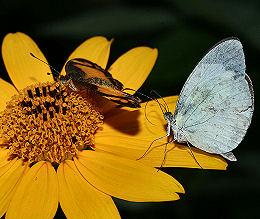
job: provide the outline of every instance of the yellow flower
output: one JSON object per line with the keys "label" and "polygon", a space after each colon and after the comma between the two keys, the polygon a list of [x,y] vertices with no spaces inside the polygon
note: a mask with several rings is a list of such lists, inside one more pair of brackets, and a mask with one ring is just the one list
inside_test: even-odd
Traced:
{"label": "yellow flower", "polygon": [[[184,193],[183,186],[172,177],[154,168],[161,165],[163,154],[163,146],[157,146],[145,157],[139,161],[135,160],[142,155],[152,141],[158,137],[165,135],[165,122],[161,113],[155,103],[150,102],[147,113],[150,119],[156,125],[152,125],[146,120],[144,110],[144,103],[141,109],[115,108],[113,102],[94,100],[95,96],[88,95],[88,99],[74,92],[70,92],[64,87],[60,88],[47,73],[50,72],[50,67],[31,57],[30,53],[47,62],[44,56],[33,40],[23,33],[7,34],[2,45],[2,56],[9,75],[15,87],[0,78],[0,124],[0,217],[6,213],[6,218],[54,218],[59,203],[67,218],[121,218],[111,196],[131,201],[142,202],[170,201],[179,199],[178,193]],[[146,79],[152,68],[157,57],[157,50],[146,47],[137,47],[124,54],[109,68],[109,72],[127,88],[138,89]],[[103,37],[93,37],[82,44],[72,53],[69,59],[80,57],[91,61],[105,68],[109,57],[110,46],[112,42]],[[165,166],[188,167],[199,168],[187,147],[172,143],[170,150],[167,154]],[[204,168],[225,169],[227,164],[220,158],[194,149],[193,153],[198,161]],[[170,108],[174,109],[177,97],[166,98]]]}

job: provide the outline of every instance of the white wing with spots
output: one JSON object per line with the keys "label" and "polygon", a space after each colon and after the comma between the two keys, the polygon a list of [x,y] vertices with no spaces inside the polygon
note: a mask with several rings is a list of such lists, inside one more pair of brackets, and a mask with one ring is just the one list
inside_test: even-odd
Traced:
{"label": "white wing with spots", "polygon": [[200,149],[210,153],[222,154],[226,158],[232,160],[232,153],[228,153],[238,146],[244,137],[251,122],[254,105],[254,101],[252,84],[248,76],[245,72],[245,60],[242,45],[239,40],[232,38],[222,41],[211,49],[198,64],[187,80],[182,90],[175,109],[174,116],[177,128],[175,132],[180,129],[191,144]]}

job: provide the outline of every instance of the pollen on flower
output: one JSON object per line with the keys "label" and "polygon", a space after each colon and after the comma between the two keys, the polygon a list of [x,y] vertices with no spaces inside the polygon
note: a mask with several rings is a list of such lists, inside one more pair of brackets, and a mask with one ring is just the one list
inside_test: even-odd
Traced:
{"label": "pollen on flower", "polygon": [[98,128],[102,126],[103,122],[103,116],[87,100],[75,92],[67,92],[66,87],[62,87],[57,83],[54,84],[48,83],[29,86],[20,91],[18,95],[14,95],[11,100],[7,103],[6,109],[0,113],[0,147],[7,147],[10,151],[10,157],[18,157],[31,163],[43,160],[53,163],[59,163],[67,159],[71,159],[76,155],[79,150],[94,148],[94,135]]}

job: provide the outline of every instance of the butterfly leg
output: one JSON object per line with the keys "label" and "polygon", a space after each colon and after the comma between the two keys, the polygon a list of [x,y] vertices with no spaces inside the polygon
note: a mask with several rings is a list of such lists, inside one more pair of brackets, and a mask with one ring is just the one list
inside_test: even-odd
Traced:
{"label": "butterfly leg", "polygon": [[67,83],[71,90],[72,89],[74,91],[78,91],[78,90],[71,79],[69,79],[66,83],[65,85],[67,85]]}
{"label": "butterfly leg", "polygon": [[148,152],[153,144],[155,142],[162,139],[170,136],[171,126],[168,122],[167,131],[167,135],[164,136],[154,140],[152,142],[143,155],[139,158],[136,160],[139,160],[146,156]]}
{"label": "butterfly leg", "polygon": [[190,146],[188,141],[187,144],[189,148],[189,150],[190,150],[192,155],[196,162],[199,166],[202,170],[203,168],[199,163],[195,157],[195,156],[192,151],[191,147]]}
{"label": "butterfly leg", "polygon": [[74,91],[78,91],[77,87],[75,86],[72,80],[73,79],[58,79],[58,83],[59,82],[61,86],[69,86],[70,89]]}
{"label": "butterfly leg", "polygon": [[160,167],[163,167],[165,163],[167,151],[167,148],[168,144],[172,143],[172,142],[176,141],[176,140],[175,136],[172,140],[166,143],[164,151],[164,155],[163,160]]}
{"label": "butterfly leg", "polygon": [[171,140],[170,142],[166,143],[164,151],[164,155],[163,160],[160,167],[161,168],[164,166],[166,158],[167,150],[167,148],[168,144],[172,142]]}

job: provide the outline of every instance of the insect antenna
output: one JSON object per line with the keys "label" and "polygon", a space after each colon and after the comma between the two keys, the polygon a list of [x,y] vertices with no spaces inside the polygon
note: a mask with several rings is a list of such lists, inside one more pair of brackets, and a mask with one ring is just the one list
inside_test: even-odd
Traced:
{"label": "insect antenna", "polygon": [[55,79],[59,77],[61,75],[56,73],[57,72],[52,73],[54,72],[49,73],[51,72],[47,72],[47,75],[53,75],[54,80]]}
{"label": "insect antenna", "polygon": [[37,57],[32,53],[30,53],[31,56],[47,65],[53,70],[54,70],[55,73],[51,72],[50,74],[48,71],[47,75],[51,75],[52,74],[54,79],[58,78],[60,76],[60,72],[58,71],[52,66],[46,62]]}
{"label": "insect antenna", "polygon": [[153,125],[156,125],[154,124],[148,119],[147,112],[147,106],[149,102],[147,101],[145,105],[145,112],[144,110],[145,114],[145,117],[148,122]]}
{"label": "insect antenna", "polygon": [[[58,71],[52,66],[46,62],[37,57],[32,53],[30,53],[31,56],[36,59],[42,62],[47,65],[53,70],[55,71],[53,72],[47,72],[47,75],[51,75],[52,74],[55,81],[55,82],[51,84],[53,85],[58,81],[59,81],[60,73],[59,71]],[[58,90],[61,91],[61,83],[59,82],[59,85]]]}
{"label": "insect antenna", "polygon": [[[163,112],[162,106],[163,107],[165,108],[158,100],[156,97],[150,97],[146,95],[145,96],[147,97],[151,100],[153,100],[157,102],[162,112]],[[147,112],[147,106],[149,102],[147,101],[145,105],[145,116],[148,122],[152,124],[153,126],[154,124],[148,119]]]}
{"label": "insect antenna", "polygon": [[[151,91],[151,93],[153,92],[162,99],[165,105],[162,105],[156,97],[151,97],[140,92],[130,88],[126,88],[122,90],[130,90],[135,92],[151,100],[152,100],[156,101],[161,109],[161,110],[163,114],[170,111],[169,110],[169,109],[167,104],[163,98],[154,90]],[[149,102],[147,100],[145,107],[145,116],[148,122],[154,125],[148,118],[146,111],[147,107],[147,106]]]}
{"label": "insect antenna", "polygon": [[157,98],[154,98],[154,99],[158,104],[163,114],[166,112],[167,112],[167,111],[164,105],[161,104]]}
{"label": "insect antenna", "polygon": [[[130,88],[126,88],[124,89],[123,90],[123,91],[128,90],[134,91],[135,92],[151,100],[155,100],[153,98],[140,92]],[[147,110],[146,112],[147,106],[149,102],[147,101],[145,105],[145,116],[147,120],[150,124],[155,125],[148,119],[147,112],[146,114]]]}
{"label": "insect antenna", "polygon": [[190,150],[192,155],[194,159],[201,169],[202,169],[204,168],[200,165],[192,151],[191,147],[190,146],[188,141],[187,144],[189,148],[189,150]]}
{"label": "insect antenna", "polygon": [[[150,124],[154,125],[156,124],[154,124],[148,119],[147,112],[147,106],[149,102],[147,101],[145,105],[145,116],[147,120]],[[163,112],[163,109],[161,104],[156,97],[150,99],[153,100],[157,102],[162,112]]]}
{"label": "insect antenna", "polygon": [[151,100],[153,100],[153,98],[138,91],[130,88],[125,88],[121,91],[129,90],[133,91]]}
{"label": "insect antenna", "polygon": [[[153,90],[151,90],[151,94],[153,92],[154,93],[160,98],[163,100],[164,104],[163,107],[164,105],[165,110],[164,114],[165,112],[169,112],[169,108],[168,105],[164,99],[157,91]],[[159,105],[161,104],[157,101]]]}

